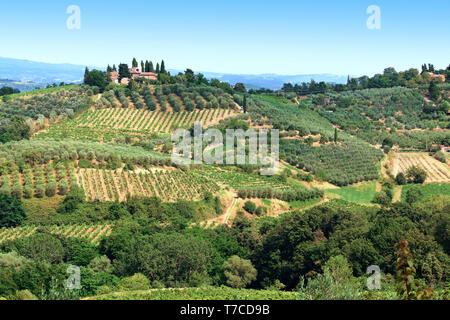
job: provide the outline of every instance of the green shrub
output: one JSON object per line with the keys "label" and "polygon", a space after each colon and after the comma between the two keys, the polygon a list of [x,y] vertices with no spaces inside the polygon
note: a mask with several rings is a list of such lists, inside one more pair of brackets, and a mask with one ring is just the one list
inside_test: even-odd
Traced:
{"label": "green shrub", "polygon": [[405,175],[402,173],[398,173],[395,179],[397,184],[400,185],[405,185],[407,183]]}
{"label": "green shrub", "polygon": [[256,213],[257,216],[264,216],[267,212],[267,208],[263,206],[261,206],[257,208],[255,213]]}
{"label": "green shrub", "polygon": [[49,182],[47,186],[46,185],[45,194],[48,197],[53,197],[56,193],[57,187],[55,182]]}
{"label": "green shrub", "polygon": [[434,154],[434,158],[443,163],[446,163],[446,156],[444,152],[440,151],[439,151]]}
{"label": "green shrub", "polygon": [[406,202],[410,204],[414,203],[420,200],[423,196],[423,194],[419,187],[414,187],[406,191]]}
{"label": "green shrub", "polygon": [[43,198],[45,194],[45,187],[42,185],[40,184],[36,186],[36,197],[39,198]]}
{"label": "green shrub", "polygon": [[254,214],[256,211],[256,204],[252,201],[246,201],[243,208],[248,212],[252,214]]}
{"label": "green shrub", "polygon": [[427,172],[423,169],[417,166],[412,166],[406,170],[406,176],[408,183],[410,183],[420,184],[424,183],[427,177]]}
{"label": "green shrub", "polygon": [[150,288],[150,282],[148,278],[144,275],[140,273],[137,273],[133,275],[134,276],[123,278],[120,282],[119,287],[120,291],[126,291],[145,290],[149,290]]}
{"label": "green shrub", "polygon": [[79,168],[88,168],[92,167],[92,164],[90,160],[86,159],[80,159],[78,163]]}
{"label": "green shrub", "polygon": [[60,195],[64,195],[68,193],[69,187],[66,181],[61,181],[59,185],[58,191]]}

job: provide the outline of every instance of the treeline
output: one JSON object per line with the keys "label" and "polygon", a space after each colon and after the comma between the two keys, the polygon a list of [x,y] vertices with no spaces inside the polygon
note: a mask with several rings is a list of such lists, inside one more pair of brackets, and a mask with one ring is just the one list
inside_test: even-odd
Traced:
{"label": "treeline", "polygon": [[[229,94],[240,93],[246,93],[247,91],[243,83],[237,83],[233,86],[226,82],[222,82],[217,79],[208,80],[202,73],[196,73],[191,69],[187,68],[184,72],[180,72],[176,75],[172,75],[166,68],[164,61],[163,59],[160,66],[158,62],[155,69],[152,61],[147,60],[140,63],[141,70],[145,72],[153,72],[157,74],[157,80],[151,80],[141,77],[130,81],[129,88],[137,83],[146,84],[183,84],[189,87],[203,85],[215,87],[221,89]],[[106,71],[95,70],[90,71],[86,66],[84,78],[84,83],[88,85],[98,87],[102,93],[111,81],[111,72],[116,71],[119,73],[119,81],[124,78],[131,79],[131,72],[128,64],[124,63],[120,63],[117,68],[114,64],[112,67],[108,65]],[[135,57],[132,63],[132,67],[140,67]]]}
{"label": "treeline", "polygon": [[11,142],[0,145],[0,175],[12,172],[10,171],[17,167],[21,170],[30,166],[41,164],[55,163],[67,161],[74,161],[84,159],[101,163],[109,163],[108,168],[119,168],[123,163],[144,166],[168,166],[172,165],[171,157],[144,150],[142,147],[114,144],[100,144],[93,142],[84,142],[73,140],[66,140],[44,139],[42,140],[24,140],[16,142]]}
{"label": "treeline", "polygon": [[278,199],[288,202],[295,201],[303,201],[316,198],[322,198],[324,195],[324,191],[320,189],[315,188],[309,189],[305,188],[285,189],[286,190],[275,189],[268,187],[264,187],[260,188],[245,188],[238,190],[238,196],[243,199],[252,198]]}
{"label": "treeline", "polygon": [[0,88],[0,96],[8,95],[18,93],[20,93],[20,91],[19,89],[15,89],[11,87],[4,87]]}
{"label": "treeline", "polygon": [[[447,83],[450,82],[450,65],[446,69],[436,70],[432,64],[422,66],[422,72],[414,68],[401,72],[397,72],[394,68],[390,67],[385,69],[382,74],[377,74],[372,77],[365,76],[354,78],[348,77],[347,84],[336,84],[312,81],[308,83],[295,84],[289,83],[285,83],[280,91],[287,93],[294,93],[297,95],[305,95],[319,93],[323,93],[330,91],[340,92],[350,90],[357,90],[373,88],[388,88],[400,86],[415,88],[420,85],[432,83],[440,80],[435,80],[431,74],[444,75]],[[252,90],[249,93],[273,93],[273,91],[266,89]]]}

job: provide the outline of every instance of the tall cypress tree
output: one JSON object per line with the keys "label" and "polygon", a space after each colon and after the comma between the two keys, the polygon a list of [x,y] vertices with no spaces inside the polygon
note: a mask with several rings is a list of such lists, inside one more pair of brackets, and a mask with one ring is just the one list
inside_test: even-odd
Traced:
{"label": "tall cypress tree", "polygon": [[160,72],[164,74],[166,73],[165,64],[163,59],[161,63],[161,68]]}
{"label": "tall cypress tree", "polygon": [[247,97],[248,96],[244,95],[243,102],[243,112],[246,113],[247,113]]}
{"label": "tall cypress tree", "polygon": [[114,63],[112,70],[113,68],[113,71],[117,71],[116,66]]}
{"label": "tall cypress tree", "polygon": [[149,63],[149,72],[150,72],[154,73],[155,71],[153,64],[153,63],[151,60]]}
{"label": "tall cypress tree", "polygon": [[156,66],[156,71],[155,71],[158,75],[160,72],[160,66],[158,62]]}
{"label": "tall cypress tree", "polygon": [[112,70],[111,66],[108,64],[107,69],[107,71],[109,74]]}
{"label": "tall cypress tree", "polygon": [[145,70],[143,71],[147,72],[151,72],[149,70],[149,64],[148,60],[146,60],[145,65]]}
{"label": "tall cypress tree", "polygon": [[336,127],[335,129],[334,138],[334,142],[336,145],[338,137],[338,131]]}
{"label": "tall cypress tree", "polygon": [[138,68],[138,63],[136,59],[137,58],[133,58],[132,65],[132,67],[136,68],[137,66]]}
{"label": "tall cypress tree", "polygon": [[429,91],[429,95],[432,100],[436,100],[439,99],[440,95],[440,91],[438,87],[435,82],[432,81],[430,84],[428,91]]}
{"label": "tall cypress tree", "polygon": [[86,83],[89,73],[89,70],[87,66],[85,69],[84,79],[84,83]]}
{"label": "tall cypress tree", "polygon": [[144,70],[144,63],[142,59],[141,61],[141,72],[145,71]]}

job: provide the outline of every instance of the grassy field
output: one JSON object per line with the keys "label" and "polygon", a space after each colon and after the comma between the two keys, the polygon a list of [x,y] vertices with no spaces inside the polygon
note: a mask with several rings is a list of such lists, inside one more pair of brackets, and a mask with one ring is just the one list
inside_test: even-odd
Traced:
{"label": "grassy field", "polygon": [[303,209],[313,205],[321,201],[323,199],[317,198],[313,198],[315,199],[310,199],[303,201],[297,201],[289,202],[290,207],[293,209]]}
{"label": "grassy field", "polygon": [[334,189],[326,190],[325,196],[334,197],[335,199],[336,195],[338,198],[353,202],[365,204],[370,204],[376,192],[376,181],[371,181],[351,186],[343,187],[339,189]]}
{"label": "grassy field", "polygon": [[410,184],[410,185],[403,186],[402,190],[401,201],[405,202],[406,198],[406,194],[409,189],[416,187],[420,188],[423,194],[423,198],[424,200],[430,197],[430,196],[439,195],[443,195],[450,196],[450,184],[446,183],[429,183],[431,184],[418,185],[414,185]]}

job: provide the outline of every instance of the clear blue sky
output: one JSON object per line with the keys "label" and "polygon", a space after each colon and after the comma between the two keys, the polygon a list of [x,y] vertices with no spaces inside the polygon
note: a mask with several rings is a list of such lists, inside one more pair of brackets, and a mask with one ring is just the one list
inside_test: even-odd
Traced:
{"label": "clear blue sky", "polygon": [[[381,72],[385,67],[392,66],[401,71],[410,67],[419,68],[422,63],[429,62],[442,69],[450,63],[450,0],[341,0],[311,1],[295,0],[259,1],[251,0],[137,0],[119,1],[89,0],[27,1],[17,0],[2,4],[0,12],[0,56],[55,63],[70,63],[103,67],[109,64],[124,62],[130,63],[132,58],[159,60],[164,59],[168,68],[181,69],[189,67],[197,71],[237,73],[268,73],[291,74],[326,73],[360,75]],[[81,7],[81,30],[67,30],[67,7],[73,4]],[[365,26],[369,16],[366,12],[368,5],[378,5],[381,10],[381,30],[370,30]]]}

